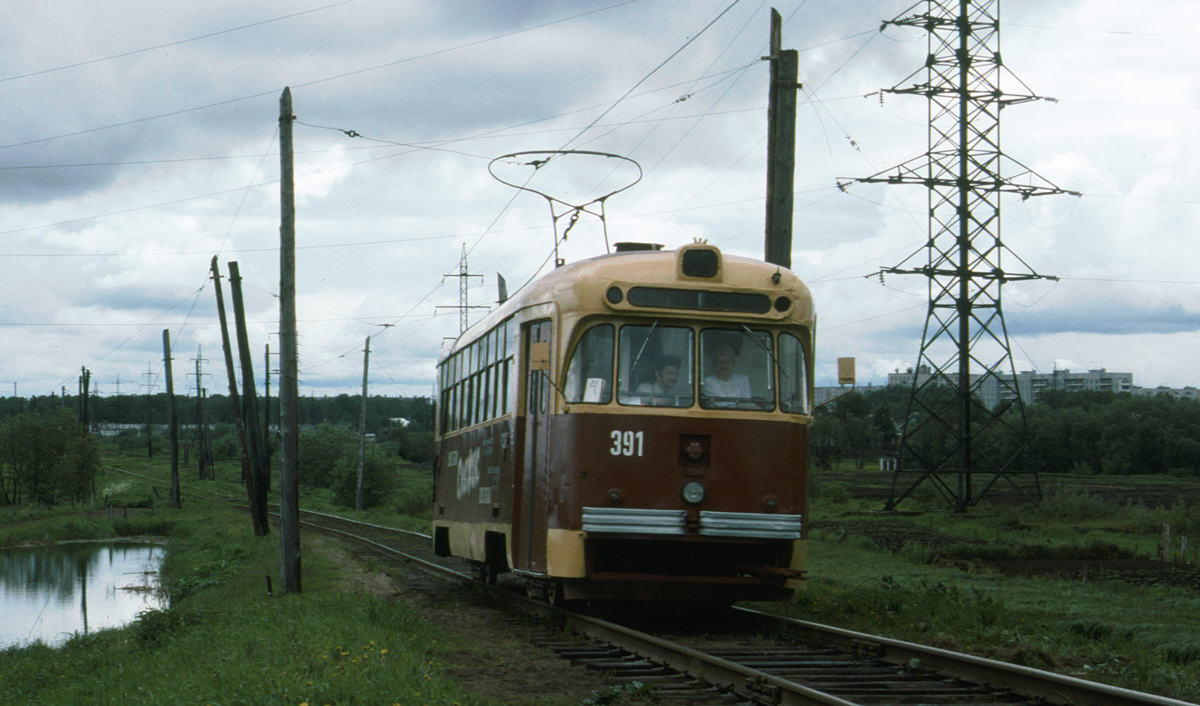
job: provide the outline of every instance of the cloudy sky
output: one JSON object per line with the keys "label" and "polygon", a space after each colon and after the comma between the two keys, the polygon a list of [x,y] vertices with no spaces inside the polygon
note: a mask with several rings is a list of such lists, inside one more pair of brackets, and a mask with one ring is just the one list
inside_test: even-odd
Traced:
{"label": "cloudy sky", "polygon": [[[428,396],[440,345],[459,331],[460,263],[466,251],[470,306],[494,305],[497,273],[514,289],[544,271],[554,247],[550,208],[541,197],[506,186],[488,174],[492,159],[521,151],[572,149],[619,154],[640,164],[642,181],[606,202],[607,241],[651,241],[673,248],[701,237],[731,253],[762,257],[769,5],[752,0],[632,0],[487,2],[483,0],[135,1],[52,0],[11,4],[0,56],[0,303],[0,395],[74,394],[82,366],[101,395],[162,390],[162,330],[172,332],[177,389],[195,387],[195,358],[203,359],[203,386],[226,390],[209,260],[240,263],[253,349],[278,351],[279,95],[289,85],[294,97],[301,395],[358,393],[364,338],[372,336],[371,393]],[[1200,6],[1189,0],[1161,0],[1145,13],[1117,0],[1010,0],[1003,4],[1001,49],[1007,69],[1035,94],[1053,98],[1004,110],[1001,147],[1050,182],[1083,195],[1005,200],[1002,213],[1004,243],[1035,271],[1060,278],[1008,285],[1003,300],[1018,370],[1123,370],[1142,386],[1200,385],[1196,359],[1200,314],[1199,248],[1200,100],[1193,68],[1200,64]],[[924,33],[880,24],[925,8],[908,0],[779,0],[785,47],[800,50],[794,269],[811,284],[819,314],[818,384],[834,384],[838,356],[857,357],[860,383],[885,383],[887,372],[915,364],[925,317],[926,281],[914,276],[868,277],[919,250],[927,235],[926,194],[920,187],[856,184],[841,192],[837,180],[870,176],[918,156],[927,149],[925,99],[880,94],[922,67],[927,47]],[[580,158],[540,174],[531,185],[574,204],[626,186],[634,171],[618,160]],[[600,219],[583,216],[559,251],[569,262],[606,252]],[[504,160],[493,168],[508,181],[522,183],[530,174]]]}

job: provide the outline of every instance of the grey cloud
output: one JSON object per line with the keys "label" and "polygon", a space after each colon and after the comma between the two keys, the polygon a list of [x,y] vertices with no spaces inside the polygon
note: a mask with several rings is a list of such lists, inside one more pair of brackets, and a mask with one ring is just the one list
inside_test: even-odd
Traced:
{"label": "grey cloud", "polygon": [[1189,312],[1179,305],[1166,305],[1155,307],[1141,308],[1117,306],[1113,307],[1082,307],[1030,312],[1014,316],[1010,314],[1006,321],[1010,334],[1032,336],[1072,333],[1124,335],[1135,334],[1169,334],[1200,330],[1200,312]]}

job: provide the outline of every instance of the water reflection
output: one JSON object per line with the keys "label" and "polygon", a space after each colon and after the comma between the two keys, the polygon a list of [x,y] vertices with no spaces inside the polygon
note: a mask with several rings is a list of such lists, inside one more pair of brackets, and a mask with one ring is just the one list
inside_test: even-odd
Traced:
{"label": "water reflection", "polygon": [[157,594],[157,572],[163,554],[159,545],[130,543],[71,543],[51,546],[0,550],[0,639],[0,648],[40,641],[52,645],[60,644],[72,635],[126,624],[142,611],[161,607],[165,604]]}

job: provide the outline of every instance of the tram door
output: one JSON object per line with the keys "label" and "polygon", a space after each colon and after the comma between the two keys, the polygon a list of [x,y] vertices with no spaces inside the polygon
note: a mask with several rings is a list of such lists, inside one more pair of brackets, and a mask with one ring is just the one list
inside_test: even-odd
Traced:
{"label": "tram door", "polygon": [[521,495],[521,523],[525,528],[517,530],[516,568],[537,572],[546,571],[546,535],[549,511],[547,490],[549,471],[551,384],[552,367],[551,358],[552,321],[543,320],[529,324],[524,332],[524,341],[525,439],[523,467],[519,484]]}

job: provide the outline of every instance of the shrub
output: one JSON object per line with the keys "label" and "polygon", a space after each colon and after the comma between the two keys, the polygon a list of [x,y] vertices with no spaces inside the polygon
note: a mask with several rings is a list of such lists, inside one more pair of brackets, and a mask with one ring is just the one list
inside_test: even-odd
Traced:
{"label": "shrub", "polygon": [[1117,507],[1101,497],[1092,495],[1085,489],[1076,489],[1057,487],[1051,487],[1045,495],[1042,504],[1036,511],[1040,516],[1068,521],[1078,521],[1109,517],[1117,511]]}
{"label": "shrub", "polygon": [[419,480],[410,479],[395,491],[395,511],[399,514],[428,519],[431,509],[432,487],[432,478],[427,478]]}
{"label": "shrub", "polygon": [[152,648],[161,646],[172,640],[187,627],[201,622],[200,614],[192,611],[175,608],[170,608],[163,610],[151,610],[140,613],[132,626],[132,630],[135,640],[144,646]]}
{"label": "shrub", "polygon": [[[399,469],[395,459],[387,458],[381,449],[371,444],[366,449],[363,467],[363,509],[378,506],[387,501],[396,489]],[[354,507],[356,503],[358,472],[358,456],[356,448],[354,455],[340,457],[335,468],[335,483],[334,488],[336,500],[347,507]]]}

